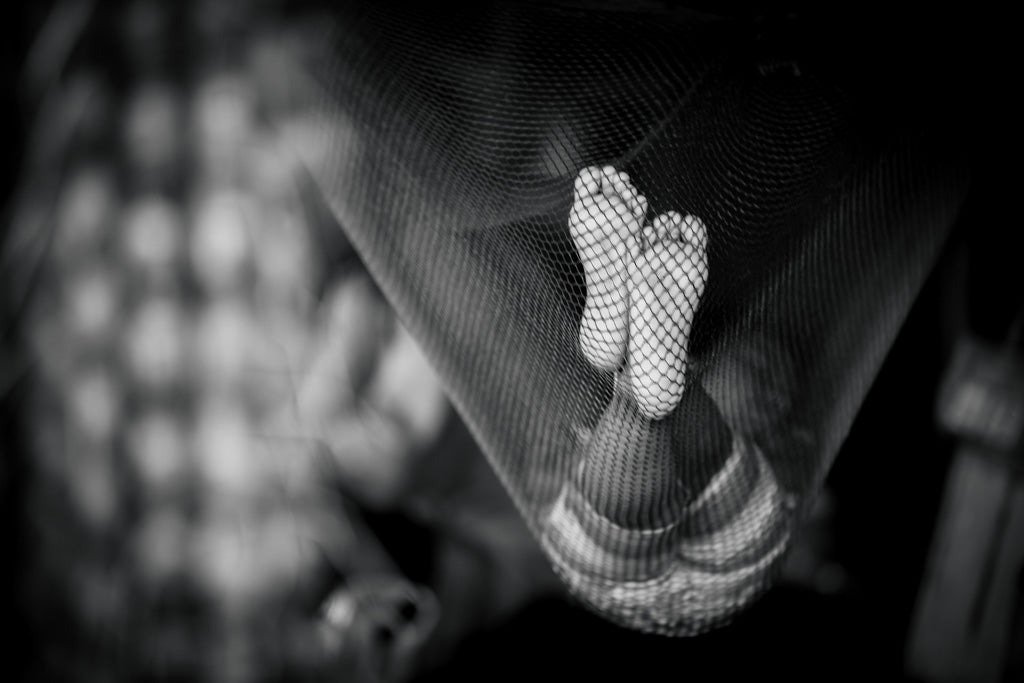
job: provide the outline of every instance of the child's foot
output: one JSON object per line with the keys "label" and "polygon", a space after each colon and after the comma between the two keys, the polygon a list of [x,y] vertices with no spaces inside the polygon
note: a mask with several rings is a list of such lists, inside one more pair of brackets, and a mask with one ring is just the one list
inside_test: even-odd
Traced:
{"label": "child's foot", "polygon": [[702,222],[693,216],[684,217],[673,211],[659,216],[642,230],[640,252],[629,268],[630,311],[629,318],[628,368],[632,390],[642,413],[650,419],[660,419],[667,415],[679,404],[686,386],[688,344],[694,316],[703,294],[708,274],[707,247],[707,231]]}
{"label": "child's foot", "polygon": [[627,174],[607,166],[584,168],[576,179],[574,201],[569,220],[569,229],[584,269],[587,294],[579,335],[581,349],[588,361],[600,370],[614,371],[619,368],[625,355],[629,325],[627,312],[629,304],[627,266],[639,252],[639,234],[647,209],[647,200],[635,190]]}

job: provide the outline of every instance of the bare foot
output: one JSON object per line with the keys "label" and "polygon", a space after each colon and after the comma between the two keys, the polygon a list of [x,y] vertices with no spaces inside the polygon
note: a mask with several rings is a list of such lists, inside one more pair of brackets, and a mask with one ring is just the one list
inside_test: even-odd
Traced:
{"label": "bare foot", "polygon": [[638,235],[647,210],[647,200],[635,190],[627,174],[607,166],[584,168],[576,179],[574,201],[569,220],[569,229],[584,268],[587,292],[586,302],[580,325],[579,339],[582,352],[591,364],[601,370],[614,371],[622,364],[627,345],[629,300],[627,266],[639,252]]}
{"label": "bare foot", "polygon": [[681,399],[686,386],[688,346],[693,320],[705,288],[708,272],[706,228],[699,219],[672,211],[658,216],[651,225],[643,228],[640,254],[629,266],[630,309],[629,320],[628,366],[632,391],[643,414],[651,419],[661,419],[673,411]]}

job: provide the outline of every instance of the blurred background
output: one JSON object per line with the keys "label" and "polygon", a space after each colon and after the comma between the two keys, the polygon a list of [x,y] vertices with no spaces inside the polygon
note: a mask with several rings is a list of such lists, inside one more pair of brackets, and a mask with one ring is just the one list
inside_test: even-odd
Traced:
{"label": "blurred background", "polygon": [[780,675],[796,679],[1024,680],[1024,489],[1020,477],[1024,390],[1021,257],[1006,242],[1021,226],[1010,209],[1020,178],[990,161],[1014,149],[1001,124],[1014,116],[999,100],[982,100],[993,113],[975,148],[977,168],[973,189],[950,242],[871,391],[778,584],[733,626],[682,641],[627,632],[590,615],[567,599],[436,379],[323,206],[316,204],[284,135],[300,144],[314,125],[288,60],[320,18],[324,3],[235,0],[86,2],[52,0],[4,7],[0,23],[4,106],[0,238],[0,500],[9,547],[2,577],[6,680],[320,680],[359,681],[599,678],[671,674],[695,679]]}

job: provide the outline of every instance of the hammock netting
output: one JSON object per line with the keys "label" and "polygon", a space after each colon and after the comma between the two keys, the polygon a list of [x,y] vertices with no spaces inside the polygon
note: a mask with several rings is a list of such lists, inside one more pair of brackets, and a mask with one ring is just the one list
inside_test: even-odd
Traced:
{"label": "hammock netting", "polygon": [[622,626],[671,635],[698,634],[730,619],[767,588],[953,223],[967,184],[960,151],[936,128],[877,115],[883,107],[797,44],[771,40],[771,26],[739,18],[722,18],[655,5],[639,8],[518,3],[453,8],[347,3],[334,7],[300,57],[305,81],[295,87],[314,102],[320,135],[293,140],[323,199],[380,288],[419,343],[560,577],[581,602]]}

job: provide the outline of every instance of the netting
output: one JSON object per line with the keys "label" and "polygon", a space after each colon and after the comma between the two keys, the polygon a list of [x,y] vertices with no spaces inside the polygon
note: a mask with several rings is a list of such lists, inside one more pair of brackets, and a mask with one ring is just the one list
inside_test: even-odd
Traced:
{"label": "netting", "polygon": [[368,5],[336,7],[302,58],[308,82],[294,85],[317,104],[320,135],[293,140],[335,217],[399,316],[421,345],[549,559],[575,596],[609,618],[633,628],[674,635],[702,632],[732,617],[767,587],[802,514],[812,500],[868,388],[952,223],[966,184],[956,151],[939,136],[878,117],[826,65],[771,45],[753,23],[658,8],[654,11],[485,3],[475,10]]}

